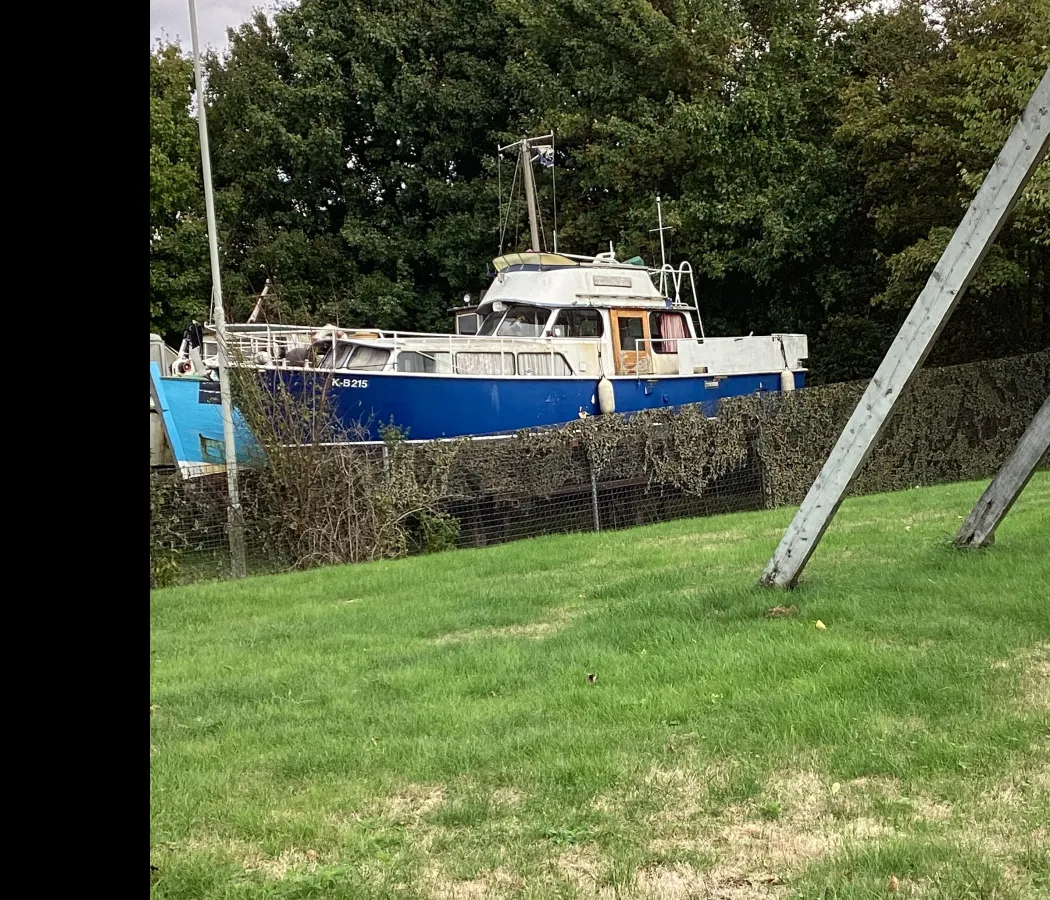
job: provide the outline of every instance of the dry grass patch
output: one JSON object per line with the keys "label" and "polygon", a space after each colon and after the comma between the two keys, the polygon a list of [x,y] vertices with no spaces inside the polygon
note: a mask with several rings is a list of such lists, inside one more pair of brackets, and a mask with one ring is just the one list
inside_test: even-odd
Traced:
{"label": "dry grass patch", "polygon": [[[711,884],[734,883],[741,891],[758,890],[768,893],[775,885],[767,878],[785,882],[793,873],[849,843],[876,840],[896,834],[895,827],[870,811],[870,797],[884,787],[865,780],[841,785],[808,770],[771,777],[761,795],[743,803],[726,805],[718,812],[712,812],[707,802],[712,788],[716,790],[731,776],[731,764],[694,773],[683,770],[653,770],[644,781],[662,792],[662,806],[647,819],[654,832],[648,849],[661,854],[688,852],[713,855],[718,861],[697,890],[706,890]],[[926,799],[913,805],[915,817],[944,817],[948,813]],[[900,795],[894,785],[888,793]]]}
{"label": "dry grass patch", "polygon": [[560,853],[554,860],[554,871],[563,880],[568,882],[574,889],[578,896],[605,900],[614,896],[613,889],[602,884],[608,864],[595,844],[582,844]]}
{"label": "dry grass patch", "polygon": [[668,535],[646,539],[639,542],[639,546],[646,548],[674,547],[684,544],[695,546],[697,541],[705,541],[704,545],[712,550],[723,550],[726,544],[743,541],[750,537],[743,529],[734,528],[718,531],[699,531],[675,535]]}
{"label": "dry grass patch", "polygon": [[292,873],[307,872],[316,870],[319,858],[317,851],[310,849],[304,851],[293,847],[282,851],[275,857],[269,857],[259,854],[251,854],[242,859],[242,864],[246,871],[258,871],[269,879],[282,880]]}
{"label": "dry grass patch", "polygon": [[433,643],[439,645],[451,645],[482,640],[511,638],[542,639],[557,633],[566,628],[582,611],[563,606],[551,611],[550,616],[544,620],[499,627],[468,630],[450,633],[435,639]]}
{"label": "dry grass patch", "polygon": [[469,879],[455,879],[450,877],[437,866],[431,865],[425,872],[424,879],[431,900],[495,900],[520,894],[525,886],[524,878],[502,867]]}
{"label": "dry grass patch", "polygon": [[699,872],[688,864],[652,866],[642,869],[636,874],[631,897],[640,900],[760,900],[777,896],[783,882],[777,875],[765,873],[750,875]]}
{"label": "dry grass patch", "polygon": [[258,873],[267,879],[280,881],[292,874],[316,871],[319,863],[329,861],[312,848],[287,847],[274,856],[263,852],[257,847],[244,841],[221,838],[217,836],[204,836],[189,839],[176,845],[179,851],[194,854],[215,854],[233,861],[249,873]]}
{"label": "dry grass patch", "polygon": [[1019,652],[1010,658],[996,660],[991,663],[991,668],[995,670],[1006,670],[1017,674],[1019,693],[1016,703],[1019,709],[1024,712],[1050,713],[1050,644],[1040,644]]}
{"label": "dry grass patch", "polygon": [[506,787],[495,790],[492,794],[490,799],[493,806],[501,809],[510,810],[515,810],[520,808],[524,803],[526,795],[521,791],[512,787]]}
{"label": "dry grass patch", "polygon": [[1050,643],[1034,647],[1031,652],[1022,655],[1017,659],[1021,669],[1021,704],[1032,711],[1050,712]]}
{"label": "dry grass patch", "polygon": [[386,802],[384,812],[387,817],[398,821],[417,820],[434,810],[444,802],[445,790],[443,786],[409,785],[404,791],[389,798]]}

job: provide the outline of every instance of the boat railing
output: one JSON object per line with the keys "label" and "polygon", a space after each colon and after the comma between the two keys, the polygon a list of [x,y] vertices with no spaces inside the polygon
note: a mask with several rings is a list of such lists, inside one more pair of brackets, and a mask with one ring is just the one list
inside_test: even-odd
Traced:
{"label": "boat railing", "polygon": [[[388,344],[392,354],[390,363],[396,371],[398,355],[412,351],[444,368],[448,374],[517,374],[518,362],[517,354],[522,352],[549,355],[551,373],[557,370],[556,355],[563,355],[566,340],[549,335],[485,336],[371,329],[338,328],[331,326],[276,326],[269,328],[263,324],[253,326],[251,330],[232,328],[226,332],[227,357],[235,364],[258,365],[280,365],[280,360],[289,350],[308,347],[317,342],[338,341],[359,341]],[[499,353],[499,372],[476,372],[457,365],[457,353],[471,350],[481,353]],[[435,355],[444,352],[448,354],[447,363]],[[515,359],[508,365],[508,356]]]}
{"label": "boat railing", "polygon": [[[693,269],[689,262],[683,261],[677,268],[667,262],[658,269],[649,269],[650,275],[658,279],[658,289],[663,296],[671,299],[674,304],[696,310],[700,336],[704,337],[702,318],[699,314],[698,298]],[[683,293],[687,288],[688,292],[683,300]]]}
{"label": "boat railing", "polygon": [[[447,366],[447,374],[498,374],[502,376],[519,374],[517,354],[523,352],[549,355],[552,375],[556,369],[556,355],[560,355],[565,346],[564,339],[547,335],[527,336],[486,336],[449,334],[445,335],[411,332],[390,332],[389,336],[392,341],[392,366],[397,370],[397,359],[402,352],[413,352],[438,364]],[[500,362],[499,372],[479,372],[463,369],[458,362],[458,352],[468,352],[471,348],[480,353],[498,353]],[[431,346],[424,347],[402,344],[404,338],[426,339]],[[444,363],[434,355],[443,352],[448,353],[448,362]],[[513,357],[511,372],[507,370],[507,356]]]}
{"label": "boat railing", "polygon": [[254,325],[249,329],[236,325],[228,327],[225,332],[225,343],[228,359],[235,362],[253,363],[259,353],[265,353],[275,360],[284,351],[301,347],[308,347],[316,334],[325,329],[316,327],[272,325]]}

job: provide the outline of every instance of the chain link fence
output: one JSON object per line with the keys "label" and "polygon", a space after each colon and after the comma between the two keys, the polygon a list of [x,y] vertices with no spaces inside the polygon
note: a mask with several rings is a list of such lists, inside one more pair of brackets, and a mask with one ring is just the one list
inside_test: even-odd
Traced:
{"label": "chain link fence", "polygon": [[[249,574],[466,547],[478,547],[547,534],[618,529],[674,519],[798,504],[809,488],[867,384],[858,382],[807,389],[796,393],[758,395],[725,402],[717,419],[707,419],[697,407],[582,420],[553,431],[494,438],[432,442],[399,441],[312,448],[263,468],[242,471],[241,488]],[[852,490],[856,494],[992,476],[1050,393],[1050,350],[1035,354],[921,372]],[[151,586],[225,577],[231,569],[227,541],[227,487],[224,473],[185,478],[174,472],[151,470]]]}

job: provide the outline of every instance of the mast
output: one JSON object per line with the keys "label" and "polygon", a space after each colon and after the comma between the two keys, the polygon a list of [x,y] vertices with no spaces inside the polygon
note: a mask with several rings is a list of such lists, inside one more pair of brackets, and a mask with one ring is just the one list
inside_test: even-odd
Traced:
{"label": "mast", "polygon": [[[532,168],[531,152],[534,148],[539,150],[539,160],[542,166],[551,167],[554,163],[553,146],[543,145],[535,146],[539,141],[553,140],[554,132],[533,138],[526,137],[502,147],[497,148],[499,153],[515,149],[519,152],[523,169],[523,181],[527,204],[530,228],[531,250],[535,252],[541,252],[541,239],[535,177]],[[555,230],[557,221],[555,211]]]}
{"label": "mast", "polygon": [[531,239],[531,249],[536,252],[540,252],[541,248],[540,242],[536,193],[528,138],[523,138],[520,144],[521,157],[523,165],[524,185],[527,201]]}

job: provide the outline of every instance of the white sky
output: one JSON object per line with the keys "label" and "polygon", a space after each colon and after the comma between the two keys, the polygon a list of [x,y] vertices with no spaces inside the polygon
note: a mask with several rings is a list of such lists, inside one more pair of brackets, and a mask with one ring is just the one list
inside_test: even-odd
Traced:
{"label": "white sky", "polygon": [[[209,47],[220,50],[227,48],[226,29],[236,27],[249,19],[254,9],[261,8],[269,12],[279,5],[275,0],[196,0],[196,7],[199,37],[202,49]],[[173,41],[178,39],[187,53],[191,50],[188,0],[150,0],[150,46],[159,38]]]}
{"label": "white sky", "polygon": [[[295,0],[196,0],[199,37],[202,48],[225,49],[227,45],[226,30],[231,27],[237,27],[250,17],[254,9],[259,8],[271,12],[277,7],[291,4]],[[191,46],[189,26],[188,0],[150,0],[150,41],[151,47],[158,38],[180,41],[185,51],[189,53]],[[867,8],[890,8],[896,0],[873,0]]]}

